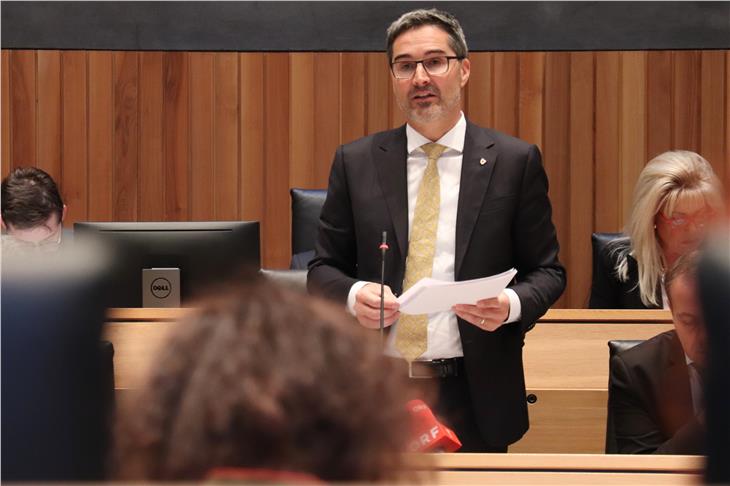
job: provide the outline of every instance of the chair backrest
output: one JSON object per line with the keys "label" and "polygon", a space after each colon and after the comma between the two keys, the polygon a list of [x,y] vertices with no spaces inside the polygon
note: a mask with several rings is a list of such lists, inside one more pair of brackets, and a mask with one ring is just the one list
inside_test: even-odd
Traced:
{"label": "chair backrest", "polygon": [[288,288],[306,293],[307,291],[307,271],[302,269],[290,270],[260,269],[260,274],[265,280],[288,287]]}
{"label": "chair backrest", "polygon": [[[290,191],[291,196],[292,218],[292,255],[296,255],[314,251],[317,234],[320,214],[325,201],[327,192],[326,189],[304,189],[292,188]],[[295,266],[290,268],[306,268],[306,262],[301,262],[301,257]]]}
{"label": "chair backrest", "polygon": [[[614,421],[612,414],[611,399],[611,392],[610,385],[609,383],[608,394],[608,401],[607,414],[606,431],[605,454],[612,454],[619,453],[615,436]],[[611,374],[612,358],[616,355],[637,345],[643,342],[642,340],[612,340],[608,342],[609,352],[609,377]]]}
{"label": "chair backrest", "polygon": [[608,244],[617,239],[625,237],[625,234],[612,232],[599,232],[595,233],[592,233],[591,238],[593,261],[594,268],[600,260],[600,258]]}

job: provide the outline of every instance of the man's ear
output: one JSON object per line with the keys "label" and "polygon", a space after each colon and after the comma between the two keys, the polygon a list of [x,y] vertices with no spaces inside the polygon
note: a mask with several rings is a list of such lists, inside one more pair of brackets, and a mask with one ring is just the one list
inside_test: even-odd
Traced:
{"label": "man's ear", "polygon": [[65,219],[67,214],[67,205],[65,204],[64,203],[61,218],[61,222],[62,224]]}
{"label": "man's ear", "polygon": [[7,228],[2,218],[2,216],[0,216],[0,227],[3,231],[7,231]]}
{"label": "man's ear", "polygon": [[461,75],[461,88],[464,88],[468,81],[470,76],[470,61],[468,58],[464,58],[460,63]]}

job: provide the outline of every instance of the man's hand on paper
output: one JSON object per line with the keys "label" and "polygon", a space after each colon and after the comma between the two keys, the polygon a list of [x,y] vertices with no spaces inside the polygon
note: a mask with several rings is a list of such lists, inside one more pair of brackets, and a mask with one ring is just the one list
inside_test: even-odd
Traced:
{"label": "man's hand on paper", "polygon": [[[356,295],[354,308],[355,314],[360,324],[366,328],[377,329],[380,325],[380,284],[374,283],[368,283],[359,290]],[[387,284],[384,289],[384,326],[387,327],[391,325],[401,316],[398,310],[400,305],[391,290]]]}
{"label": "man's hand on paper", "polygon": [[458,304],[452,307],[457,316],[478,327],[483,330],[491,332],[499,328],[508,319],[510,308],[510,299],[503,290],[498,297],[479,300],[476,305]]}

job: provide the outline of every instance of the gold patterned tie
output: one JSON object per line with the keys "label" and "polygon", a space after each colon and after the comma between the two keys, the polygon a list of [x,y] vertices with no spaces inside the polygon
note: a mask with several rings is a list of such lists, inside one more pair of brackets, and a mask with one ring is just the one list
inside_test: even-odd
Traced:
{"label": "gold patterned tie", "polygon": [[[428,162],[418,192],[409,242],[403,290],[407,290],[421,279],[432,275],[440,205],[440,185],[437,161],[447,147],[434,143],[428,143],[421,147],[428,157]],[[427,350],[427,335],[428,317],[425,313],[421,315],[403,315],[399,318],[395,347],[409,363],[413,361]]]}

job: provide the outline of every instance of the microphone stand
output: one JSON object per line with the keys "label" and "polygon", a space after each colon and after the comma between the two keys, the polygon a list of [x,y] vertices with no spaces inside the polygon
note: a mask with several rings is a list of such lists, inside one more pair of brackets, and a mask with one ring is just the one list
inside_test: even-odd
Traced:
{"label": "microphone stand", "polygon": [[380,327],[381,345],[384,340],[384,285],[385,263],[385,256],[386,252],[389,248],[387,244],[387,231],[382,231],[382,240],[379,248],[381,252],[381,265],[380,288]]}

